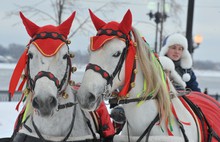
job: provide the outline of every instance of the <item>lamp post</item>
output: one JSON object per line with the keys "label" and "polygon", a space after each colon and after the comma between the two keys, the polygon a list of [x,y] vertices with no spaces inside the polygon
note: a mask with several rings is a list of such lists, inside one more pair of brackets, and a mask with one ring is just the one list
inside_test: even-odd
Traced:
{"label": "lamp post", "polygon": [[150,20],[154,18],[154,20],[156,24],[155,39],[155,46],[154,48],[155,52],[158,52],[158,33],[159,25],[161,22],[160,33],[160,45],[159,50],[161,49],[162,35],[163,26],[163,22],[166,21],[167,17],[168,17],[164,10],[164,8],[165,0],[163,0],[163,9],[161,13],[159,10],[160,3],[158,1],[157,6],[157,12],[153,13],[151,10],[147,15],[149,16]]}

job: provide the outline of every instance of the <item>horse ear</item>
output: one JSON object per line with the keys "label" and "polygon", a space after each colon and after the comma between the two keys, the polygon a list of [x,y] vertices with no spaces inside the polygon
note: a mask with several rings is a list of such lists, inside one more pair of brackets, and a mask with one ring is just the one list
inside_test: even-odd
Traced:
{"label": "horse ear", "polygon": [[67,37],[70,31],[71,26],[75,16],[76,12],[74,11],[68,19],[58,26],[58,28],[62,34],[66,37]]}
{"label": "horse ear", "polygon": [[40,27],[35,24],[24,16],[22,12],[20,12],[20,16],[22,20],[28,34],[32,37],[36,34]]}
{"label": "horse ear", "polygon": [[119,26],[119,31],[120,29],[123,33],[128,34],[131,29],[132,25],[132,15],[130,9],[129,9],[126,13],[124,17]]}
{"label": "horse ear", "polygon": [[93,12],[89,9],[90,16],[95,27],[97,31],[105,25],[106,25],[106,23],[100,19],[96,16],[95,16]]}

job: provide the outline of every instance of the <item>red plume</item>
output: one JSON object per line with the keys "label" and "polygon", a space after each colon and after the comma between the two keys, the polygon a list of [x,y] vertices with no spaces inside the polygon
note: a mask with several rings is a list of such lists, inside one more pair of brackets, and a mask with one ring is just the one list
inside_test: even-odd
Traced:
{"label": "red plume", "polygon": [[106,25],[106,23],[100,19],[96,16],[95,16],[93,12],[89,9],[90,16],[95,27],[97,31],[105,25]]}
{"label": "red plume", "polygon": [[68,19],[58,26],[59,31],[60,29],[61,34],[62,34],[67,38],[68,35],[70,31],[71,26],[75,16],[76,12],[74,11]]}
{"label": "red plume", "polygon": [[123,33],[128,34],[131,29],[132,25],[132,15],[130,10],[128,10],[125,15],[119,26],[119,31],[120,29]]}
{"label": "red plume", "polygon": [[38,26],[28,19],[21,13],[23,12],[20,12],[20,16],[27,31],[30,36],[32,37],[36,34],[39,29],[39,26]]}

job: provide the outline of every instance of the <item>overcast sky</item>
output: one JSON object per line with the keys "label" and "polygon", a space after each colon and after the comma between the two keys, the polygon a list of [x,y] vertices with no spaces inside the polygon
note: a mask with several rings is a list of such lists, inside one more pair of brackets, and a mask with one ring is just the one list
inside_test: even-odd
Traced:
{"label": "overcast sky", "polygon": [[[220,37],[220,0],[195,0],[194,16],[193,27],[193,36],[198,34],[203,37],[203,41],[199,47],[199,48],[195,50],[193,57],[196,60],[209,60],[215,62],[220,62],[220,43],[219,45]],[[18,5],[24,6],[25,5],[32,5],[48,13],[53,13],[50,3],[48,1],[38,5],[35,3],[44,2],[39,0],[5,0],[1,1],[0,10],[0,45],[7,47],[11,43],[15,43],[23,45],[27,44],[30,38],[26,32],[24,27],[19,16],[6,17],[7,12],[15,11],[19,11]],[[128,4],[123,4],[117,7],[119,5],[111,6],[107,12],[103,14],[99,12],[95,14],[106,21],[114,20],[120,22],[127,9],[131,9],[133,16],[133,26],[140,30],[141,33],[146,39],[153,49],[154,44],[155,34],[155,24],[153,20],[149,20],[149,17],[146,15],[152,8],[155,13],[155,5],[151,2],[158,2],[155,0],[116,0],[119,2],[128,2]],[[188,0],[177,0],[181,5],[180,13],[179,14],[179,18],[181,21],[181,25],[174,22],[176,17],[168,17],[168,18],[164,25],[164,31],[165,35],[175,32],[185,32],[186,28],[186,21]],[[85,18],[89,15],[88,8],[94,10],[110,0],[78,0],[77,2],[79,6],[76,10],[78,14],[75,16],[80,16],[81,19]],[[71,50],[78,50],[87,51],[87,47],[89,43],[89,38],[91,35],[86,36],[79,31],[72,39]],[[42,26],[46,24],[56,24],[51,21],[40,21],[38,15],[33,16],[27,12],[25,14],[29,19],[37,24],[37,25]],[[168,15],[173,15],[173,14],[168,11]],[[70,11],[66,16],[67,17],[70,15]],[[95,33],[95,27],[94,30],[93,36]]]}

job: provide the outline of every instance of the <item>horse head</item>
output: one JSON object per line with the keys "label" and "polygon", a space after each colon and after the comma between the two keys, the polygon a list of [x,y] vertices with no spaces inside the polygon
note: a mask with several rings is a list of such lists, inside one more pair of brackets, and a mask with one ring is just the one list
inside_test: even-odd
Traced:
{"label": "horse head", "polygon": [[[130,87],[130,83],[123,85],[126,81],[130,81],[132,72],[135,65],[134,57],[133,59],[131,58],[135,56],[135,48],[130,36],[132,21],[132,15],[129,9],[120,23],[113,21],[106,23],[94,15],[90,9],[90,15],[93,23],[97,31],[97,35],[92,37],[91,36],[91,41],[90,48],[91,54],[89,63],[86,68],[86,71],[83,78],[82,85],[78,91],[77,97],[82,108],[91,110],[95,110],[99,105],[103,98],[108,96],[113,91],[120,86],[124,85],[122,91],[123,96],[128,91]],[[126,69],[126,73],[124,73]]]}
{"label": "horse head", "polygon": [[29,20],[20,12],[20,16],[27,31],[31,38],[32,38],[27,46],[27,50],[25,52],[24,56],[27,56],[26,67],[26,71],[27,83],[29,90],[33,93],[32,101],[32,105],[37,111],[41,116],[48,116],[52,115],[54,111],[58,106],[59,101],[58,98],[64,94],[70,79],[71,69],[71,62],[69,50],[67,37],[69,33],[73,20],[75,16],[75,11],[68,19],[58,26],[48,25],[40,27],[35,24]]}

